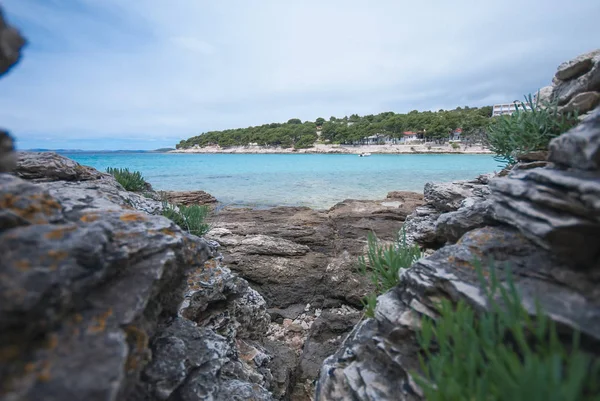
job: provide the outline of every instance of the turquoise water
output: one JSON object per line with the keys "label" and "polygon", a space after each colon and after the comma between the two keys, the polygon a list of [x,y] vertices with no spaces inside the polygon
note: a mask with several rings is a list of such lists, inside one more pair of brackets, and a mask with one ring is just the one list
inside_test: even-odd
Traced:
{"label": "turquoise water", "polygon": [[157,190],[205,190],[225,204],[260,206],[283,205],[301,205],[317,208],[327,208],[345,199],[383,199],[389,191],[398,190],[422,191],[425,183],[429,181],[448,181],[474,178],[480,174],[498,170],[497,164],[489,155],[375,155],[361,159],[358,155],[288,154],[179,154],[157,153],[64,153],[69,157],[83,164],[105,171],[107,167],[126,167],[132,170],[138,170]]}

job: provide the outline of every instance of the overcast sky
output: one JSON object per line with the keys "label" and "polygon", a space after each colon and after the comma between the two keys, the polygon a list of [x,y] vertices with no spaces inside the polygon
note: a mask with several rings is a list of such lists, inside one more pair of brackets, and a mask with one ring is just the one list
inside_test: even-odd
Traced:
{"label": "overcast sky", "polygon": [[1,0],[8,21],[19,28],[29,41],[22,62],[0,81],[0,124],[16,135],[19,148],[150,149],[173,145],[183,139],[206,131],[284,121],[296,117],[303,120],[388,111],[401,112],[484,105],[515,100],[549,83],[559,63],[600,46],[600,0],[529,0],[525,1],[401,0],[237,0]]}

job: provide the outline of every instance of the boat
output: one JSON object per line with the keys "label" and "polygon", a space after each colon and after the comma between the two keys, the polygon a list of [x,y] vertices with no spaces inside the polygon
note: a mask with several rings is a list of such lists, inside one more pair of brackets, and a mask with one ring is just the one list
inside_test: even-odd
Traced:
{"label": "boat", "polygon": [[359,157],[366,157],[371,156],[371,153],[366,152],[364,153],[359,154]]}

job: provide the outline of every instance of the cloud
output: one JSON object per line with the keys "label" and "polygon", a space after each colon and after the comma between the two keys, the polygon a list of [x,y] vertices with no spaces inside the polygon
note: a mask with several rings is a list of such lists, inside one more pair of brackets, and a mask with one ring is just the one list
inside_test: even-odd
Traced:
{"label": "cloud", "polygon": [[516,99],[549,83],[558,63],[596,47],[600,29],[595,17],[600,14],[600,4],[595,0],[575,0],[567,6],[561,1],[553,0],[516,3],[430,0],[426,2],[335,0],[326,1],[308,0],[300,2],[226,0],[219,2],[180,0],[173,2],[143,0],[126,2],[118,0],[4,0],[3,5],[9,20],[20,28],[30,41],[21,64],[0,82],[0,123],[17,135],[21,147],[45,147],[44,143],[70,144],[74,147],[105,148],[107,144],[129,148],[150,148],[169,145],[204,131],[253,125],[296,117],[313,120],[320,116],[357,114],[475,106]]}

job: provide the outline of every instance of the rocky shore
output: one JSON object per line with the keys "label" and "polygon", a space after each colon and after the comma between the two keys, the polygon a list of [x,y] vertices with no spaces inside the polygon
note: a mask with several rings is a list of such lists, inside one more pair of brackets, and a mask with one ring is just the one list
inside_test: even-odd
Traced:
{"label": "rocky shore", "polygon": [[371,145],[353,146],[337,145],[317,144],[311,148],[301,149],[274,147],[252,146],[222,148],[218,146],[200,147],[173,150],[168,153],[213,153],[236,154],[360,154],[364,153],[381,154],[491,154],[491,150],[479,145],[469,145],[461,144],[456,148],[448,144],[441,145],[433,144]]}
{"label": "rocky shore", "polygon": [[[575,128],[551,141],[548,154],[529,155],[501,176],[488,175],[453,183],[427,183],[422,194],[396,192],[379,201],[347,200],[324,212],[306,208],[226,209],[219,214],[206,238],[189,235],[161,214],[163,205],[153,193],[143,195],[127,191],[111,176],[52,153],[14,153],[10,135],[0,134],[0,401],[34,400],[179,401],[220,400],[424,400],[424,395],[413,376],[419,373],[420,350],[416,335],[425,316],[436,320],[439,300],[464,301],[481,314],[489,308],[474,269],[474,259],[482,260],[484,276],[490,272],[490,258],[495,259],[501,280],[509,267],[524,307],[533,318],[542,310],[560,331],[559,341],[581,332],[581,349],[597,361],[600,355],[600,111],[598,106]],[[394,241],[400,226],[405,228],[409,240],[423,247],[426,255],[400,274],[400,284],[379,296],[374,318],[365,318],[360,311],[360,299],[370,288],[370,282],[355,272],[356,257],[364,252],[367,232],[374,231],[382,241]],[[581,93],[600,91],[600,59],[594,53],[560,67],[551,94],[567,105]],[[18,60],[23,38],[0,17],[0,75]],[[211,198],[200,192],[193,197],[175,194],[182,204]]]}

